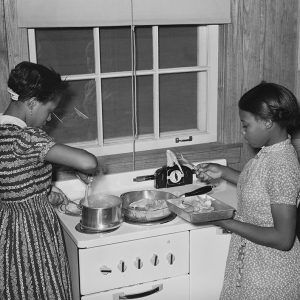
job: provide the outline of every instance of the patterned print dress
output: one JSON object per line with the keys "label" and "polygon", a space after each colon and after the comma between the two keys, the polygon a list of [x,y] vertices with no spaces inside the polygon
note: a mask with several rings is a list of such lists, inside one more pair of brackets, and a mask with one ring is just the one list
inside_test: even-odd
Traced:
{"label": "patterned print dress", "polygon": [[[14,124],[5,124],[0,124],[0,259],[0,300],[19,300],[28,299],[33,300],[48,299],[59,300],[71,299],[71,286],[69,269],[61,227],[55,212],[48,200],[48,194],[51,184],[52,166],[44,160],[46,153],[55,144],[45,132],[40,129],[18,126]],[[0,116],[0,120],[5,116]]]}
{"label": "patterned print dress", "polygon": [[[256,244],[237,235],[232,234],[225,274],[224,283],[220,299],[233,300],[258,300],[262,299],[287,300],[293,300],[300,299],[300,242],[296,238],[292,249],[288,251],[282,251],[272,248]],[[273,227],[273,221],[271,211],[271,204],[296,205],[298,194],[300,190],[300,171],[296,153],[289,139],[267,147],[263,147],[257,155],[246,164],[239,178],[238,186],[238,205],[236,219],[245,222],[265,227]]]}

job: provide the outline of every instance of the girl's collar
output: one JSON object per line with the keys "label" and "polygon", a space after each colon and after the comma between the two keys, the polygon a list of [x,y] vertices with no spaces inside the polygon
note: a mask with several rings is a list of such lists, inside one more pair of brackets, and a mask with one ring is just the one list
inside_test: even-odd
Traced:
{"label": "girl's collar", "polygon": [[18,126],[22,128],[28,127],[27,126],[27,124],[22,120],[16,117],[8,115],[4,115],[0,114],[0,125],[6,124],[10,124]]}
{"label": "girl's collar", "polygon": [[269,146],[263,146],[260,150],[256,155],[256,158],[260,157],[263,153],[267,153],[275,151],[279,151],[286,147],[286,146],[291,144],[291,137],[292,136],[288,135],[288,138],[285,140],[274,144]]}

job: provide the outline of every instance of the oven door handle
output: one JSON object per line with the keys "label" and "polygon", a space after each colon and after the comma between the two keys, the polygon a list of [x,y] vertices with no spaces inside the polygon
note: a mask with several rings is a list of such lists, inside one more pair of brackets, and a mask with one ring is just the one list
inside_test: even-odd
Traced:
{"label": "oven door handle", "polygon": [[134,294],[130,294],[126,295],[124,293],[120,293],[113,295],[113,300],[131,299],[137,299],[149,296],[150,295],[154,294],[161,291],[163,288],[163,284],[158,284],[160,285],[154,285],[151,290],[146,291]]}

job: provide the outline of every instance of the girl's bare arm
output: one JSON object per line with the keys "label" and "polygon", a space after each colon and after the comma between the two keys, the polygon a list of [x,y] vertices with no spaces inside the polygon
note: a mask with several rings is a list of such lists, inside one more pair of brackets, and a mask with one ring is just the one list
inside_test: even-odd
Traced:
{"label": "girl's bare arm", "polygon": [[270,227],[263,227],[251,224],[238,221],[233,219],[228,220],[224,220],[213,222],[217,225],[239,235],[255,243],[265,246],[285,251],[290,250],[294,243],[296,226],[296,211],[297,209],[295,205],[277,204],[271,204],[271,211],[272,213],[274,226]]}
{"label": "girl's bare arm", "polygon": [[70,167],[85,173],[92,174],[96,172],[98,164],[97,159],[94,155],[85,150],[76,148],[61,144],[55,144],[48,152],[45,158],[49,162]]}

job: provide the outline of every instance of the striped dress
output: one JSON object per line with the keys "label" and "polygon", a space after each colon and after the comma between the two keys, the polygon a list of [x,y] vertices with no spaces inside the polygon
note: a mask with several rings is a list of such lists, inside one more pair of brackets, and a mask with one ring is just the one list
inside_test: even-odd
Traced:
{"label": "striped dress", "polygon": [[52,165],[43,159],[47,152],[55,143],[42,129],[18,126],[14,124],[0,124],[0,256],[0,300],[37,299],[51,299],[55,300],[64,299],[71,299],[71,285],[69,269],[61,227],[55,212],[48,200],[48,193],[51,185]]}

